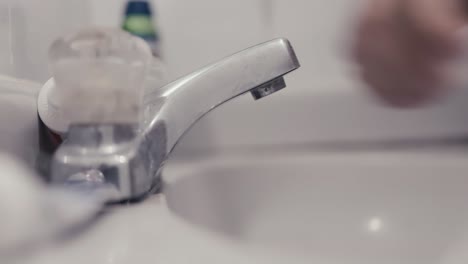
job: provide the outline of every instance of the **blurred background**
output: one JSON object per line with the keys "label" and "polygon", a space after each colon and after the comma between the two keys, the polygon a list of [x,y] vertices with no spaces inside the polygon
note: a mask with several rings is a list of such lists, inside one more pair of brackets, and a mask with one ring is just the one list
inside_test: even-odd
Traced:
{"label": "blurred background", "polygon": [[[101,221],[81,235],[81,228],[73,229],[72,236],[80,234],[69,243],[57,242],[39,259],[32,253],[30,263],[84,263],[88,259],[98,259],[97,263],[144,263],[151,259],[170,264],[172,259],[193,263],[231,263],[260,263],[249,257],[245,262],[230,257],[229,245],[209,240],[177,223],[180,219],[250,245],[260,245],[276,264],[276,255],[305,256],[309,264],[315,259],[322,263],[466,263],[467,183],[466,145],[468,136],[468,89],[457,89],[433,104],[413,109],[392,108],[375,98],[356,74],[357,69],[349,54],[363,0],[150,0],[153,15],[150,21],[140,18],[130,23],[125,11],[128,0],[0,0],[0,88],[7,93],[27,96],[0,96],[0,149],[35,162],[37,139],[36,92],[50,77],[47,55],[50,44],[59,37],[89,26],[120,28],[125,24],[140,32],[152,32],[148,38],[166,68],[164,80],[170,81],[233,53],[276,37],[287,37],[291,42],[303,67],[285,76],[287,88],[258,101],[249,94],[242,95],[210,113],[195,125],[175,150],[177,158],[165,165],[164,196],[149,197],[150,201],[129,206],[107,208]],[[32,241],[82,221],[87,223],[101,209],[99,204],[53,192],[28,183],[30,173],[23,171],[21,166],[0,156],[2,167],[0,190],[0,262],[4,263],[1,250],[18,241]],[[412,148],[441,142],[463,147],[453,152],[441,148]],[[455,262],[439,262],[439,256],[455,257]],[[14,252],[23,254],[33,246]],[[20,82],[11,81],[9,77],[27,80]]]}
{"label": "blurred background", "polygon": [[[281,148],[323,145],[344,142],[362,142],[416,140],[464,136],[468,130],[468,124],[464,115],[468,93],[462,90],[430,107],[414,110],[397,110],[384,107],[368,94],[354,73],[354,66],[348,57],[355,23],[362,1],[336,0],[321,1],[317,0],[151,0],[154,26],[160,37],[161,55],[167,68],[166,80],[171,80],[230,54],[261,42],[277,37],[287,37],[292,42],[302,65],[301,69],[286,77],[288,88],[274,96],[255,102],[250,95],[244,95],[209,115],[196,125],[182,142],[181,153],[188,154],[203,151],[215,152],[248,148]],[[121,27],[124,20],[125,0],[0,0],[0,73],[6,75],[43,83],[50,77],[46,56],[48,47],[53,40],[59,36],[83,27],[94,25],[110,27]]]}

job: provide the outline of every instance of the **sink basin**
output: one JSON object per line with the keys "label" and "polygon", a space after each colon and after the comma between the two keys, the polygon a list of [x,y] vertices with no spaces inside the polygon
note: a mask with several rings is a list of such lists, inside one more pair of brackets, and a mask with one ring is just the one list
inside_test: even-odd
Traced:
{"label": "sink basin", "polygon": [[468,263],[468,154],[461,149],[439,150],[421,149],[401,151],[360,151],[353,153],[314,152],[277,155],[264,153],[235,155],[229,158],[211,158],[203,162],[168,164],[163,174],[168,206],[175,215],[196,226],[256,249],[260,249],[306,263],[361,264],[427,264]]}

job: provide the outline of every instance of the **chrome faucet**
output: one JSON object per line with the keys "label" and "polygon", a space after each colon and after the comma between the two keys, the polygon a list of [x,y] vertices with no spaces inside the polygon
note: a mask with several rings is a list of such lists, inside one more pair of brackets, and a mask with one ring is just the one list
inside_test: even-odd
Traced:
{"label": "chrome faucet", "polygon": [[53,183],[60,184],[102,192],[108,201],[114,202],[141,199],[153,190],[159,188],[161,184],[160,172],[161,168],[180,139],[194,124],[206,114],[220,105],[242,94],[250,92],[256,100],[267,96],[285,87],[284,75],[300,67],[298,60],[288,40],[280,38],[252,47],[192,73],[158,89],[147,89],[144,93],[142,119],[138,125],[126,124],[71,124],[67,138],[56,152],[52,161],[51,171]]}

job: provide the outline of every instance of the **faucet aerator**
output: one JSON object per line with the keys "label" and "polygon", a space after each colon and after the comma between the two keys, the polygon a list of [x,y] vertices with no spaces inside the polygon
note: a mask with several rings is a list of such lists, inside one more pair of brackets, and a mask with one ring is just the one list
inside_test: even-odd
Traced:
{"label": "faucet aerator", "polygon": [[258,100],[262,98],[272,94],[287,87],[284,79],[283,77],[279,77],[258,87],[251,90],[251,93],[255,100]]}

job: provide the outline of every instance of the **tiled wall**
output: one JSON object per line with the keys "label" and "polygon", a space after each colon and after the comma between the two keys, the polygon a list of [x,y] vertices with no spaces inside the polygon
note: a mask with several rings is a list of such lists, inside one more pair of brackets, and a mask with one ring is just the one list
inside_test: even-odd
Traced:
{"label": "tiled wall", "polygon": [[[360,0],[236,0],[153,0],[157,15],[157,19],[164,43],[164,55],[172,77],[179,76],[236,51],[277,36],[287,37],[292,40],[304,68],[290,80],[293,87],[286,95],[302,94],[319,90],[342,89],[343,75],[347,74],[348,68],[343,57],[350,29],[350,23]],[[0,56],[7,58],[0,61],[0,72],[42,81],[49,75],[46,68],[46,55],[49,43],[56,37],[77,28],[92,24],[115,27],[120,25],[125,0],[42,0],[0,0]],[[10,60],[10,53],[13,53],[14,64]]]}
{"label": "tiled wall", "polygon": [[[308,102],[313,103],[317,94],[355,89],[349,76],[350,65],[347,59],[347,44],[359,1],[341,0],[314,1],[306,0],[196,0],[153,0],[157,15],[157,21],[163,38],[164,56],[172,77],[176,77],[251,45],[277,37],[286,37],[290,39],[301,61],[302,67],[299,71],[287,76],[288,88],[279,94],[256,103],[247,94],[205,117],[188,135],[183,145],[187,147],[222,148],[228,146],[239,146],[256,144],[269,145],[273,144],[296,143],[321,138],[323,132],[316,133],[312,124],[303,121],[304,117],[310,116]],[[116,0],[94,1],[94,21],[100,25],[112,26],[120,24],[122,9],[118,6],[124,4],[125,0],[119,0],[119,5],[112,5]],[[295,112],[300,114],[292,117],[287,115]]]}
{"label": "tiled wall", "polygon": [[[359,4],[359,0],[330,0],[324,1],[310,0],[198,0],[153,0],[164,43],[164,55],[173,76],[178,76],[241,49],[275,37],[287,37],[292,41],[304,67],[289,80],[293,88],[286,94],[291,95],[309,93],[315,90],[327,91],[331,89],[345,89],[343,76],[348,75],[349,68],[346,59],[350,33],[352,29],[352,22]],[[101,0],[92,2],[94,9],[94,21],[101,25],[114,26],[120,24],[123,0]]]}
{"label": "tiled wall", "polygon": [[50,44],[56,37],[61,35],[90,23],[90,14],[91,6],[88,5],[87,0],[46,0],[42,1],[32,0],[0,0],[0,74],[5,74],[37,81],[45,81],[49,75],[47,64],[47,52]]}
{"label": "tiled wall", "polygon": [[[163,41],[165,59],[169,67],[171,78],[181,75],[244,48],[278,36],[290,38],[302,65],[301,69],[287,76],[288,88],[277,94],[256,102],[248,95],[242,96],[208,115],[197,124],[182,142],[179,149],[192,150],[206,149],[215,150],[250,146],[283,145],[298,146],[326,142],[413,139],[421,139],[459,135],[468,131],[468,122],[465,122],[464,111],[468,94],[464,90],[440,103],[427,108],[409,111],[396,110],[384,107],[371,99],[360,81],[353,78],[353,65],[347,54],[351,45],[354,26],[360,7],[364,0],[183,0],[153,0]],[[94,22],[99,25],[115,26],[120,24],[124,0],[91,0]]]}
{"label": "tiled wall", "polygon": [[[169,80],[244,48],[278,36],[290,38],[302,65],[301,69],[287,76],[288,89],[255,103],[249,95],[242,96],[208,115],[196,125],[183,141],[182,148],[187,150],[205,148],[213,150],[243,146],[292,144],[297,145],[345,140],[364,140],[424,138],[463,134],[468,128],[464,113],[467,89],[430,108],[411,111],[402,111],[385,108],[371,99],[365,91],[361,82],[352,77],[353,65],[347,57],[356,16],[362,0],[153,0],[157,14],[157,20],[163,40],[164,58],[170,70]],[[15,4],[17,13],[13,41],[15,60],[13,67],[6,60],[2,60],[0,72],[42,81],[48,77],[46,55],[47,47],[56,36],[84,25],[92,24],[115,27],[120,25],[125,0],[0,0],[0,33],[2,37],[8,36],[4,11],[5,4]],[[0,38],[0,55],[2,59],[10,54],[4,48],[10,48],[8,38]]]}

